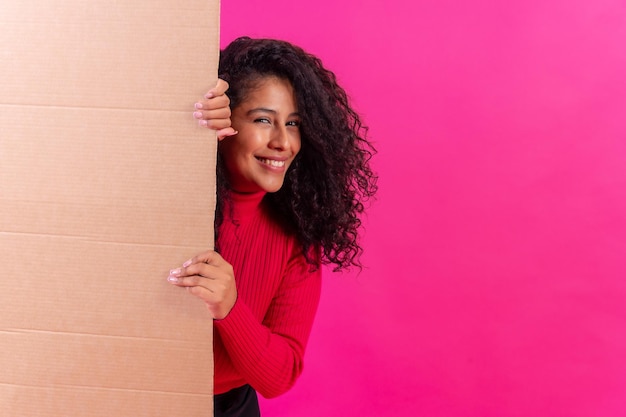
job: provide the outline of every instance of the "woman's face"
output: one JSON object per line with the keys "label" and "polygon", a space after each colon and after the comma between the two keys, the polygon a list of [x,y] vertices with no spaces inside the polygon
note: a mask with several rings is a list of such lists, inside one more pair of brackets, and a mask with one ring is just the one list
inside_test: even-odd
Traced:
{"label": "woman's face", "polygon": [[231,186],[235,191],[248,193],[257,191],[276,192],[282,187],[287,170],[301,148],[300,128],[300,119],[292,86],[288,81],[274,77],[269,77],[260,80],[254,89],[248,92],[246,99],[231,111],[232,126],[239,134],[224,139],[220,144],[220,151],[223,157]]}

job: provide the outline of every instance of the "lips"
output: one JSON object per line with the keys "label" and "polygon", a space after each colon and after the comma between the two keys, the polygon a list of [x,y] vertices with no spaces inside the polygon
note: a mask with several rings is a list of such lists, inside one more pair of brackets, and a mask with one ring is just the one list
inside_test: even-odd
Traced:
{"label": "lips", "polygon": [[281,160],[257,157],[256,159],[262,163],[271,167],[276,168],[281,168],[285,167],[286,162],[285,160]]}

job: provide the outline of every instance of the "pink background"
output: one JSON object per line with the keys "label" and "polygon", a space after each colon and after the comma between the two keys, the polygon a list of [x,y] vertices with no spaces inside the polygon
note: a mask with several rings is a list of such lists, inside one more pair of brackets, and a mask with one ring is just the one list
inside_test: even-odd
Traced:
{"label": "pink background", "polygon": [[356,0],[315,2],[228,0],[222,1],[222,45],[243,34],[288,39],[318,55],[334,70],[368,123],[379,153],[375,162],[380,175],[380,193],[366,220],[364,272],[326,276],[323,297],[308,350],[304,374],[291,392],[261,404],[266,416],[568,416],[625,416],[626,407],[626,3],[622,0],[533,0],[521,2],[470,0],[408,1]]}

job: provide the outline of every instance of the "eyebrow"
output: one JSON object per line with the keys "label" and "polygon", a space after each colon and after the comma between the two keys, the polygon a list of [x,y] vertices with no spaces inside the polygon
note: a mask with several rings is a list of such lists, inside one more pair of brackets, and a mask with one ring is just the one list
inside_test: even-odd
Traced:
{"label": "eyebrow", "polygon": [[[278,111],[269,108],[259,107],[260,108],[255,108],[250,110],[246,112],[246,115],[249,116],[255,113],[260,113],[258,112],[265,113],[270,113],[276,115]],[[298,112],[294,112],[287,116],[290,117],[295,116],[300,118],[300,114]]]}

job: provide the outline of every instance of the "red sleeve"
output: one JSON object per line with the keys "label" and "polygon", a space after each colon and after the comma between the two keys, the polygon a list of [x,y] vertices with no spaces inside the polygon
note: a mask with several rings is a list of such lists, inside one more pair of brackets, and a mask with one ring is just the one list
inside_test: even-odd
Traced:
{"label": "red sleeve", "polygon": [[227,317],[214,323],[234,366],[253,388],[266,398],[271,398],[283,394],[293,386],[303,369],[303,357],[319,302],[321,287],[321,268],[310,272],[311,265],[307,264],[303,255],[300,253],[289,261],[284,278],[270,305],[264,320],[261,324],[243,301],[238,300]]}

